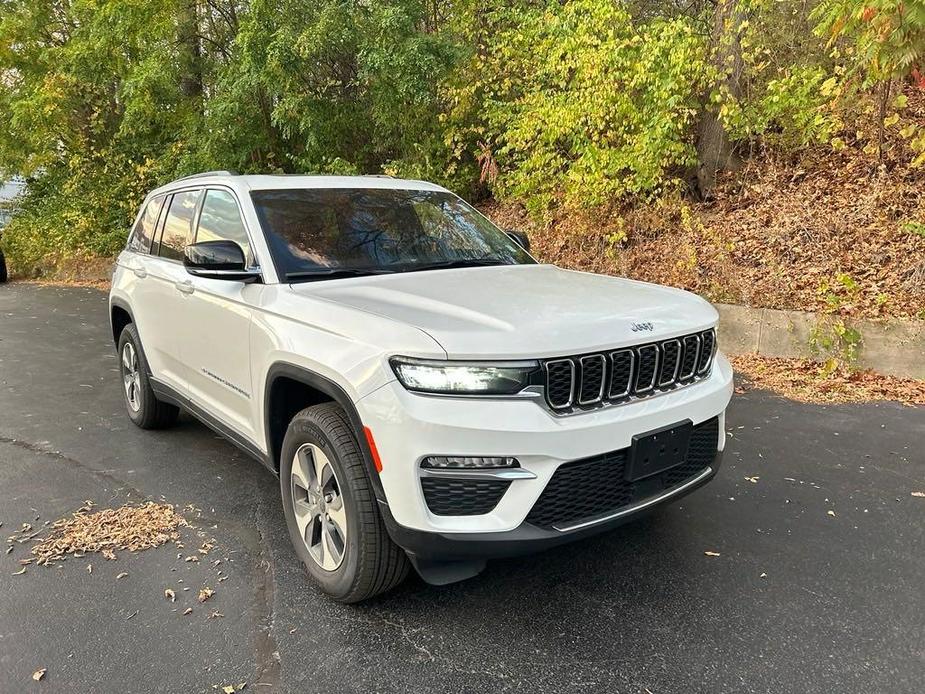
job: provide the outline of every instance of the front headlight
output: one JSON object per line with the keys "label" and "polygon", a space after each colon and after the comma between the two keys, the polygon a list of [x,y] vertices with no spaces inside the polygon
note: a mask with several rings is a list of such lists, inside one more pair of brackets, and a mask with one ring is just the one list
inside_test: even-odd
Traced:
{"label": "front headlight", "polygon": [[529,384],[531,375],[539,370],[539,363],[535,361],[501,362],[497,363],[483,362],[460,362],[416,359],[405,357],[392,357],[390,363],[398,379],[406,389],[418,392],[446,394],[493,395],[509,395],[518,393]]}

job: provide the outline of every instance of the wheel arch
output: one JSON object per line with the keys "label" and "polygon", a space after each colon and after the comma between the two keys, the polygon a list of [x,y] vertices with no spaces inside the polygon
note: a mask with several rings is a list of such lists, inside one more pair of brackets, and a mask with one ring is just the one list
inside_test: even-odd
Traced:
{"label": "wheel arch", "polygon": [[117,347],[123,329],[130,323],[135,323],[134,317],[130,308],[126,302],[118,298],[112,298],[110,301],[110,308],[109,313],[111,329],[114,343]]}
{"label": "wheel arch", "polygon": [[264,430],[269,462],[277,474],[280,469],[280,457],[283,438],[292,416],[306,407],[325,402],[335,402],[344,409],[351,424],[377,499],[381,503],[387,503],[384,492],[365,433],[363,423],[354,403],[342,386],[325,376],[301,366],[285,362],[276,362],[268,370],[264,390]]}

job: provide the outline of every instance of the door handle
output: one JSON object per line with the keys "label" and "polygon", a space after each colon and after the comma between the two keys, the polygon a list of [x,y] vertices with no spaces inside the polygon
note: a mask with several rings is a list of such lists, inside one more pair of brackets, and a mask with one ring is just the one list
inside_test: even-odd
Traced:
{"label": "door handle", "polygon": [[176,289],[185,294],[191,294],[194,292],[194,288],[192,282],[188,280],[184,281],[179,281],[175,282]]}
{"label": "door handle", "polygon": [[141,278],[145,278],[148,274],[146,269],[143,267],[134,267],[132,269],[136,277]]}

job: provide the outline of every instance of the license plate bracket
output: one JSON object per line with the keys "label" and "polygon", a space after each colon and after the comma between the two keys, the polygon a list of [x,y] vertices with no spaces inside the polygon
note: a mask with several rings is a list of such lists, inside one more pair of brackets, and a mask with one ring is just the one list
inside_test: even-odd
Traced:
{"label": "license plate bracket", "polygon": [[678,423],[633,436],[631,446],[626,476],[628,481],[633,482],[658,474],[685,462],[688,452],[693,425],[690,419]]}

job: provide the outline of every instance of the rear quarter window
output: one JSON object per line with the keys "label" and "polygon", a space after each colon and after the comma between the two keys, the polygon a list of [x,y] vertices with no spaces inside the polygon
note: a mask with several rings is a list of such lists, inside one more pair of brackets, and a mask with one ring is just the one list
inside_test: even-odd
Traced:
{"label": "rear quarter window", "polygon": [[159,214],[164,201],[164,196],[160,195],[153,198],[147,203],[132,232],[127,245],[127,250],[139,253],[149,253]]}

